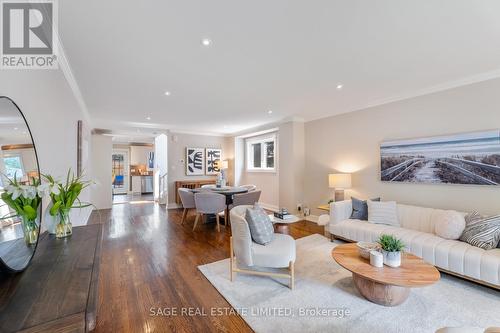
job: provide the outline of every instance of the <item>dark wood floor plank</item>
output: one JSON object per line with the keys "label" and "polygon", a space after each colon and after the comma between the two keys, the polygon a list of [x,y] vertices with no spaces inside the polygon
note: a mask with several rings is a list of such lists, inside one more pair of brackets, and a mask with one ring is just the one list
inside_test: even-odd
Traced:
{"label": "dark wood floor plank", "polygon": [[[200,272],[197,266],[224,259],[229,257],[229,246],[230,228],[221,226],[221,233],[216,232],[214,223],[198,225],[196,231],[192,231],[195,216],[192,212],[181,226],[182,210],[166,210],[164,206],[152,203],[125,204],[113,205],[112,209],[92,213],[91,223],[103,224],[103,239],[100,270],[99,291],[99,302],[96,332],[252,332],[251,328],[238,315],[218,316],[183,315],[171,316],[152,316],[149,309],[177,308],[179,312],[184,308],[203,310],[208,313],[212,307],[230,308],[229,304]],[[291,226],[291,235],[297,239],[314,233],[323,233],[323,229],[310,222],[300,222]]]}

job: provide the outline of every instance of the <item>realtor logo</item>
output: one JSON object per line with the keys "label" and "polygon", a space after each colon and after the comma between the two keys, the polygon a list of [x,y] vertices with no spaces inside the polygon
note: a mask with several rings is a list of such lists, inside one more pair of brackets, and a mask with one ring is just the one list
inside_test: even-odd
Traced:
{"label": "realtor logo", "polygon": [[2,47],[0,67],[3,69],[58,69],[56,53],[58,49],[56,42],[57,42],[57,17],[56,4],[52,1],[48,0],[42,1],[27,1],[3,0],[1,3],[1,43]]}

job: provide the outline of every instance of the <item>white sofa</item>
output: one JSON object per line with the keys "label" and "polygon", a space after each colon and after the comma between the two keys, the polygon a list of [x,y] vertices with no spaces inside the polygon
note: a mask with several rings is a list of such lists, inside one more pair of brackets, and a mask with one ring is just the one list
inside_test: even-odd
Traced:
{"label": "white sofa", "polygon": [[392,234],[403,240],[406,246],[406,251],[423,258],[426,261],[434,265],[440,270],[472,280],[495,288],[500,289],[500,248],[485,250],[457,240],[450,240],[444,239],[434,234],[434,226],[440,215],[441,210],[400,204],[397,205],[400,227],[371,223],[367,221],[350,219],[352,212],[352,204],[350,200],[332,202],[330,209],[329,231],[333,238],[343,239],[349,241],[364,241],[375,242],[381,234]]}

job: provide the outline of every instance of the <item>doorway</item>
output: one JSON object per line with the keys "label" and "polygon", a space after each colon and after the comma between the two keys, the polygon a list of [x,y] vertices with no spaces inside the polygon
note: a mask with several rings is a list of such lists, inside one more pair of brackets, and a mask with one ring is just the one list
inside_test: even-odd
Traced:
{"label": "doorway", "polygon": [[129,190],[129,154],[128,150],[114,149],[112,153],[112,182],[113,196],[118,195],[124,195],[128,194]]}

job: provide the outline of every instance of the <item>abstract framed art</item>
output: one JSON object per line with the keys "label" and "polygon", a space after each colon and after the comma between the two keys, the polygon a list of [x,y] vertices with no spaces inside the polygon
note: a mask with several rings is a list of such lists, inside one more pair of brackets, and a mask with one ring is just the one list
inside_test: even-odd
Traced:
{"label": "abstract framed art", "polygon": [[218,174],[221,170],[220,169],[220,165],[222,153],[221,149],[210,148],[206,148],[206,166],[205,171],[206,169],[206,175],[214,175]]}
{"label": "abstract framed art", "polygon": [[204,175],[205,159],[204,148],[194,148],[186,147],[186,175],[191,176]]}

